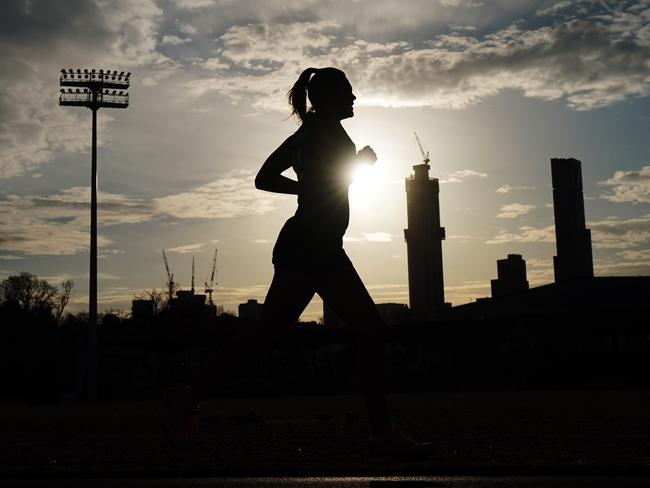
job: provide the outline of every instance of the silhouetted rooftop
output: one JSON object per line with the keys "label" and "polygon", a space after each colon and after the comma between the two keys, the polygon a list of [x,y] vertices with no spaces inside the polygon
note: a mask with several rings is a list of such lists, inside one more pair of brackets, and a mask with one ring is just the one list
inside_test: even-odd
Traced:
{"label": "silhouetted rooftop", "polygon": [[529,315],[546,315],[559,313],[613,311],[618,310],[649,309],[650,277],[641,276],[639,277],[606,277],[580,278],[541,286],[503,296],[479,299],[475,302],[454,307],[440,313],[439,319],[462,319],[486,317]]}

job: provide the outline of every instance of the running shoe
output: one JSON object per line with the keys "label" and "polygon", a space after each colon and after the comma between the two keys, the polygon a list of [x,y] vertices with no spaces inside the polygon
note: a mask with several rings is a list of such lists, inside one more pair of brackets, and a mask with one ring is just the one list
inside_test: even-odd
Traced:
{"label": "running shoe", "polygon": [[392,427],[389,431],[378,436],[372,436],[370,439],[370,452],[372,456],[390,457],[402,460],[421,460],[429,457],[433,450],[433,444],[430,442],[417,442],[412,439],[397,427]]}
{"label": "running shoe", "polygon": [[162,427],[164,435],[173,447],[179,449],[184,449],[188,447],[193,435],[198,432],[199,426],[199,420],[200,402],[197,403],[192,397],[190,387],[184,386],[179,387],[171,387],[166,389],[163,395],[163,408]]}

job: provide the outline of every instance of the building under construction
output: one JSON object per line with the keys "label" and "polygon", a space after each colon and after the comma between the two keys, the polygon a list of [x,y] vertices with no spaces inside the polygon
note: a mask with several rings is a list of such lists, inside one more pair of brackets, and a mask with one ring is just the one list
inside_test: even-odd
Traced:
{"label": "building under construction", "polygon": [[407,209],[408,226],[404,231],[407,246],[409,291],[410,308],[413,319],[420,321],[433,319],[438,311],[449,306],[445,303],[444,292],[442,242],[445,238],[445,229],[440,224],[439,189],[439,179],[429,177],[429,159],[425,156],[423,164],[413,166],[414,174],[406,179]]}
{"label": "building under construction", "polygon": [[[172,312],[189,316],[203,315],[212,316],[216,316],[217,308],[213,301],[213,292],[216,284],[215,281],[217,254],[217,250],[215,249],[209,281],[206,278],[205,285],[205,294],[196,293],[195,286],[195,261],[193,256],[192,261],[192,265],[191,286],[189,290],[183,290],[179,289],[178,284],[174,279],[174,274],[171,272],[168,260],[164,250],[162,250],[163,259],[167,276],[166,291],[165,309]],[[132,302],[132,317],[138,319],[151,319],[155,314],[155,305],[153,300],[143,299],[136,298]]]}

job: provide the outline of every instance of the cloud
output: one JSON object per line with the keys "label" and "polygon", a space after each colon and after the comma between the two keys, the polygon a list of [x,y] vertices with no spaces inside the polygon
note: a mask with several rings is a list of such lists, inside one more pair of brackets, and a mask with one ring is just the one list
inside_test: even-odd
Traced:
{"label": "cloud", "polygon": [[362,237],[344,236],[343,240],[347,242],[361,242],[365,241],[370,242],[379,242],[383,243],[388,242],[392,242],[392,235],[388,233],[384,232],[372,232],[370,233],[364,232]]}
{"label": "cloud", "polygon": [[197,244],[190,244],[178,246],[166,249],[167,252],[171,252],[181,254],[186,254],[198,252],[204,252],[203,248],[204,244],[202,242]]}
{"label": "cloud", "polygon": [[257,239],[250,241],[257,244],[266,244],[273,243],[273,241],[268,239]]}
{"label": "cloud", "polygon": [[616,253],[617,256],[627,261],[646,261],[650,262],[650,249],[638,249],[634,250],[632,249],[625,249],[627,250],[620,251]]}
{"label": "cloud", "polygon": [[650,240],[650,214],[636,218],[626,219],[610,219],[588,223],[591,229],[592,235],[593,247],[601,249],[630,249],[639,246],[646,245]]}
{"label": "cloud", "polygon": [[228,69],[229,65],[223,62],[218,58],[210,58],[205,60],[198,63],[201,67],[207,70],[215,71],[219,70]]}
{"label": "cloud", "polygon": [[254,182],[254,172],[249,170],[236,170],[226,174],[210,183],[195,188],[190,191],[154,199],[156,205],[160,212],[175,218],[186,219],[205,219],[228,218],[261,215],[274,209],[274,203],[283,197],[255,189]]}
{"label": "cloud", "polygon": [[0,260],[12,261],[15,260],[22,260],[26,258],[24,256],[20,256],[8,254],[4,254],[6,255],[0,255]]}
{"label": "cloud", "polygon": [[[0,201],[0,246],[4,251],[17,252],[27,255],[53,255],[74,254],[86,250],[88,246],[89,209],[90,189],[86,187],[73,187],[50,196],[25,196],[11,195]],[[98,196],[98,209],[100,225],[115,225],[123,223],[139,223],[150,219],[154,209],[150,203],[141,199],[134,199],[101,191]],[[103,248],[112,242],[101,234],[98,238],[98,245]]]}
{"label": "cloud", "polygon": [[610,187],[614,193],[600,195],[601,197],[612,202],[621,203],[625,202],[636,203],[650,203],[650,166],[646,166],[636,171],[616,171],[612,177],[603,182],[598,185]]}
{"label": "cloud", "polygon": [[644,96],[649,92],[650,68],[646,62],[650,54],[650,19],[641,11],[634,10],[630,3],[622,3],[607,15],[586,15],[556,20],[551,25],[529,28],[518,22],[486,35],[474,37],[461,32],[436,35],[425,41],[368,42],[350,35],[340,24],[329,21],[239,25],[229,28],[218,40],[218,61],[231,65],[230,75],[195,79],[187,85],[196,96],[215,90],[237,102],[252,98],[253,106],[262,109],[283,109],[284,95],[302,69],[308,66],[337,65],[348,74],[357,92],[360,104],[397,107],[422,106],[441,108],[463,108],[506,90],[518,90],[526,96],[548,100],[564,99],[574,110],[587,110],[605,106],[629,97]]}
{"label": "cloud", "polygon": [[199,31],[197,29],[194,25],[186,23],[181,23],[179,27],[179,29],[182,33],[187,34],[191,34],[189,35],[195,34]]}
{"label": "cloud", "polygon": [[[638,218],[624,219],[611,218],[599,221],[589,222],[587,226],[591,230],[592,240],[592,246],[597,249],[612,249],[631,250],[647,244],[650,240],[650,214]],[[511,232],[504,230],[499,231],[497,235],[485,243],[490,244],[555,242],[555,230],[553,225],[542,228],[536,228],[528,226],[519,227],[519,232]]]}
{"label": "cloud", "polygon": [[[280,197],[254,189],[253,171],[239,170],[225,174],[209,183],[185,192],[149,199],[137,198],[106,192],[98,192],[98,225],[102,227],[140,223],[157,219],[221,219],[263,214],[274,209],[274,204]],[[16,252],[28,255],[61,255],[78,253],[88,249],[88,239],[90,190],[86,187],[72,187],[47,196],[11,195],[0,201],[0,248],[7,252]],[[111,245],[111,240],[99,235],[99,247]]]}
{"label": "cloud", "polygon": [[204,9],[209,7],[213,7],[215,4],[214,0],[172,0],[172,2],[177,8],[182,9],[193,11]]}
{"label": "cloud", "polygon": [[534,188],[527,186],[513,186],[506,184],[505,184],[496,189],[495,192],[502,194],[507,194],[513,191],[518,190],[530,190]]}
{"label": "cloud", "polygon": [[537,16],[542,16],[553,15],[557,13],[570,7],[575,4],[575,0],[562,0],[543,9],[538,10],[536,13]]}
{"label": "cloud", "polygon": [[460,183],[469,178],[475,177],[482,178],[487,177],[487,173],[483,173],[468,169],[464,169],[451,172],[445,177],[440,180],[441,183]]}
{"label": "cloud", "polygon": [[526,243],[536,243],[540,242],[551,243],[555,243],[555,230],[553,225],[542,228],[536,228],[529,226],[525,226],[519,227],[519,233],[514,233],[503,230],[499,231],[497,235],[485,243],[489,244]]}
{"label": "cloud", "polygon": [[98,250],[98,259],[105,259],[111,256],[117,255],[121,255],[125,254],[125,252],[121,250],[112,248],[107,248],[103,249]]}
{"label": "cloud", "polygon": [[447,7],[479,7],[483,5],[483,1],[473,0],[439,0],[440,4]]}
{"label": "cloud", "polygon": [[[161,78],[180,66],[155,50],[158,25],[163,13],[152,0],[116,0],[111,2],[87,1],[64,7],[59,2],[0,2],[0,69],[3,87],[0,101],[0,178],[11,178],[34,170],[51,159],[58,152],[86,152],[90,144],[89,132],[90,118],[85,111],[59,107],[55,91],[60,68],[107,66],[117,69],[125,69],[139,66],[139,74]],[[61,59],[73,60],[75,66],[61,66]],[[100,123],[103,128],[110,119],[100,113]]]}
{"label": "cloud", "polygon": [[537,208],[533,205],[531,205],[516,203],[511,203],[513,204],[502,205],[499,212],[496,217],[503,219],[512,219],[528,214],[532,209]]}
{"label": "cloud", "polygon": [[538,286],[547,283],[553,282],[555,278],[554,273],[553,262],[551,258],[544,260],[537,258],[525,258],[527,270],[527,276],[530,286]]}
{"label": "cloud", "polygon": [[[392,2],[382,2],[371,15],[378,20],[387,12],[399,17],[398,30],[382,26],[386,22],[375,22],[373,42],[363,38],[370,27],[359,21],[364,9],[351,5],[349,17],[333,21],[333,3],[304,1],[241,3],[224,0],[172,0],[165,2],[150,0],[89,0],[64,9],[56,2],[0,2],[0,66],[3,89],[0,98],[0,120],[12,122],[0,124],[0,178],[9,178],[33,171],[60,153],[87,151],[89,118],[84,111],[58,107],[51,85],[63,59],[74,60],[75,66],[106,66],[134,71],[133,85],[152,86],[177,73],[183,73],[185,86],[195,97],[215,90],[234,103],[251,103],[257,110],[285,110],[285,93],[305,66],[338,65],[348,73],[362,104],[380,106],[421,106],[445,108],[464,108],[505,90],[518,90],[526,96],[548,100],[563,99],[575,110],[587,110],[649,93],[650,21],[645,3],[633,2],[602,3],[577,1],[577,7],[552,7],[561,14],[547,20],[553,24],[540,26],[538,22],[517,22],[487,33],[483,28],[472,31],[467,26],[450,24],[452,17],[437,26],[435,14],[448,10],[438,1],[426,16],[417,16],[424,4],[395,7]],[[222,19],[214,29],[216,39],[201,39],[193,51],[173,59],[159,51],[162,47],[186,42],[185,37],[211,21],[218,13]],[[445,6],[476,6],[482,2],[467,0],[444,0]],[[409,27],[417,28],[417,35],[402,37]],[[445,34],[421,34],[441,31]]]}
{"label": "cloud", "polygon": [[455,31],[473,31],[477,30],[475,26],[467,25],[462,25],[452,24],[450,25],[449,26],[450,30]]}
{"label": "cloud", "polygon": [[450,302],[455,305],[466,303],[473,301],[480,297],[485,297],[490,296],[490,284],[489,280],[475,280],[473,281],[464,281],[457,284],[449,285],[445,285],[445,301]]}
{"label": "cloud", "polygon": [[177,36],[173,35],[164,35],[161,41],[162,45],[169,45],[174,46],[184,44],[192,41],[188,38],[181,38]]}

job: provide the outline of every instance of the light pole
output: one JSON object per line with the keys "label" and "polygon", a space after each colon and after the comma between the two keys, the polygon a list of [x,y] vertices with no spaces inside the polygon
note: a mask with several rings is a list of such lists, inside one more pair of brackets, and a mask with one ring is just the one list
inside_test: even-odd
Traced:
{"label": "light pole", "polygon": [[59,105],[66,106],[88,107],[92,112],[92,145],[91,168],[91,212],[90,235],[90,265],[89,288],[89,327],[88,400],[95,401],[97,389],[96,375],[97,367],[97,339],[98,335],[97,318],[97,112],[101,107],[112,108],[126,108],[129,104],[128,90],[130,82],[130,73],[106,70],[84,69],[62,69],[60,79],[60,89]]}

